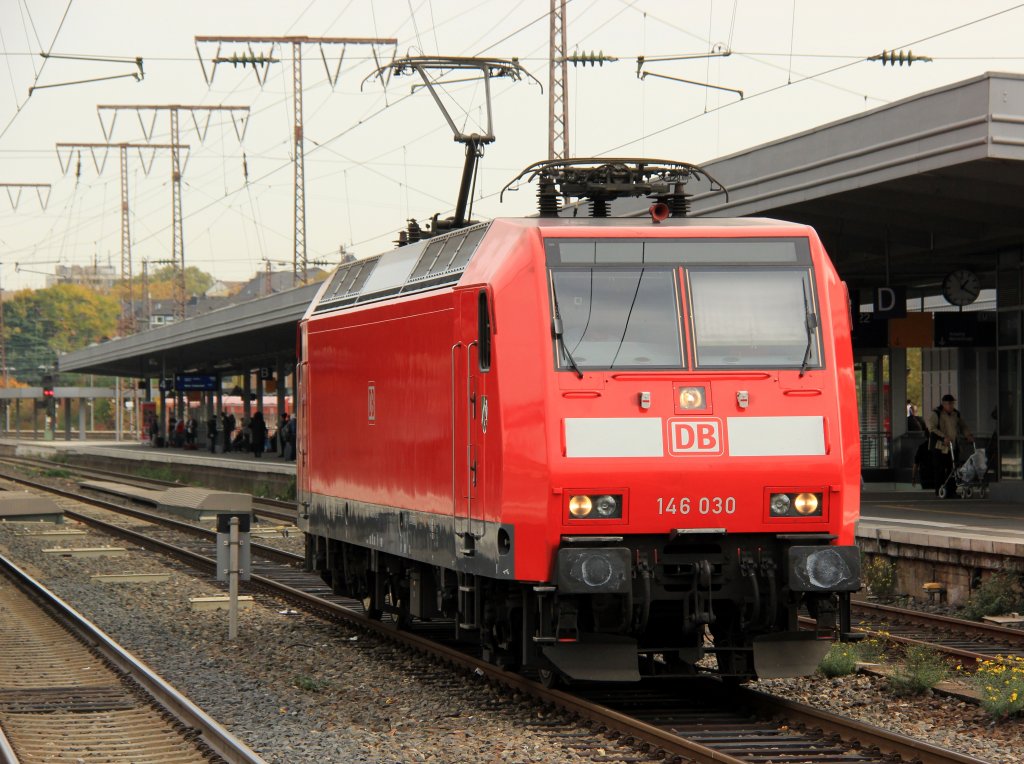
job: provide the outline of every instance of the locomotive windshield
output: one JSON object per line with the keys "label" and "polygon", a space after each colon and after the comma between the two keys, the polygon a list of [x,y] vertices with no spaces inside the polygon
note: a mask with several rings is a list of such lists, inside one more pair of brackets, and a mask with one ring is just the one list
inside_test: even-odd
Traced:
{"label": "locomotive windshield", "polygon": [[646,367],[679,368],[682,364],[677,282],[674,270],[635,268],[625,269],[559,269],[552,274],[553,293],[562,326],[560,347],[561,365],[611,369]]}
{"label": "locomotive windshield", "polygon": [[818,338],[810,273],[806,270],[782,269],[730,269],[694,270],[688,272],[694,340],[695,365],[699,368],[732,367],[784,368],[791,367],[820,367]]}
{"label": "locomotive windshield", "polygon": [[[557,368],[567,369],[687,368],[687,343],[691,343],[693,368],[821,368],[821,351],[813,273],[807,239],[721,238],[717,239],[598,240],[552,239],[546,241]],[[681,289],[685,290],[687,310],[685,321],[681,311]]]}

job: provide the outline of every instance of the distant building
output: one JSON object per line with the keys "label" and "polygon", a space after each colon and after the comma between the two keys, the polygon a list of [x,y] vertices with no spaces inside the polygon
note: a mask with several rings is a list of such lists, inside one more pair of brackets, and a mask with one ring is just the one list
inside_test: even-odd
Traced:
{"label": "distant building", "polygon": [[218,280],[205,291],[204,296],[210,298],[218,297],[219,298],[228,297],[237,293],[244,286],[246,282],[237,281],[226,281]]}
{"label": "distant building", "polygon": [[79,265],[57,265],[53,275],[46,275],[46,287],[50,287],[60,284],[76,284],[99,290],[109,290],[120,280],[117,270],[113,265],[98,265],[94,264],[85,266]]}

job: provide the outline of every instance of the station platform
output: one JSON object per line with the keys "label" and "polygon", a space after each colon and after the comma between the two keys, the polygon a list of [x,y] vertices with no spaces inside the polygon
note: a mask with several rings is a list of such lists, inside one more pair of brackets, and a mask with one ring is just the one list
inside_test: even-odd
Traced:
{"label": "station platform", "polygon": [[899,590],[920,599],[925,583],[938,582],[944,584],[946,601],[954,604],[964,602],[988,572],[1005,569],[1024,571],[1024,503],[992,499],[938,499],[932,491],[907,484],[869,484],[865,485],[862,495],[861,518],[857,527],[857,543],[864,552],[888,557],[899,563]]}
{"label": "station platform", "polygon": [[12,439],[0,438],[0,456],[20,456],[35,457],[78,466],[112,470],[175,481],[185,484],[195,484],[226,491],[237,491],[259,496],[294,498],[296,462],[283,459],[275,452],[264,452],[258,459],[250,452],[211,453],[207,450],[187,450],[173,447],[157,448],[136,441]]}
{"label": "station platform", "polygon": [[952,545],[958,548],[972,548],[976,551],[1024,557],[1024,504],[990,498],[980,499],[938,499],[932,491],[907,484],[865,484],[862,495],[861,519],[858,525],[858,537],[914,539],[923,545],[938,546]]}

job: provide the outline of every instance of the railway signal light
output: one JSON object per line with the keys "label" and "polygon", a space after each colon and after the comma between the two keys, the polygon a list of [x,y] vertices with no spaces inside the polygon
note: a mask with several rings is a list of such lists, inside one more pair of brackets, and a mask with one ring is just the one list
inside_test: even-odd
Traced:
{"label": "railway signal light", "polygon": [[54,384],[52,375],[44,375],[42,379],[42,395],[45,401],[49,401],[54,399]]}

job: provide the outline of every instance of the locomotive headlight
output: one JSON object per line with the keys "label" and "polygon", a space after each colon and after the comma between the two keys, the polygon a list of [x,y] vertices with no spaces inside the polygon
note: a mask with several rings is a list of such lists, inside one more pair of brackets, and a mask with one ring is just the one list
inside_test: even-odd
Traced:
{"label": "locomotive headlight", "polygon": [[704,387],[680,387],[678,393],[679,407],[682,409],[704,409],[706,396]]}
{"label": "locomotive headlight", "polygon": [[583,518],[589,516],[593,509],[593,502],[590,496],[582,495],[575,495],[570,498],[569,505],[569,511],[572,516],[576,518]]}
{"label": "locomotive headlight", "polygon": [[793,507],[800,515],[812,515],[817,513],[819,506],[819,502],[817,496],[811,493],[801,493],[796,496]]}
{"label": "locomotive headlight", "polygon": [[770,493],[768,508],[770,516],[774,518],[786,518],[809,517],[821,518],[823,514],[823,493],[803,492],[794,491],[785,493]]}
{"label": "locomotive headlight", "polygon": [[770,511],[773,516],[785,516],[790,513],[791,501],[787,494],[772,494],[770,502]]}
{"label": "locomotive headlight", "polygon": [[594,503],[597,515],[604,518],[615,516],[619,506],[619,504],[615,496],[609,495],[603,495],[598,497]]}
{"label": "locomotive headlight", "polygon": [[605,520],[622,519],[624,508],[624,494],[605,494],[596,492],[589,494],[571,494],[567,505],[569,520]]}

